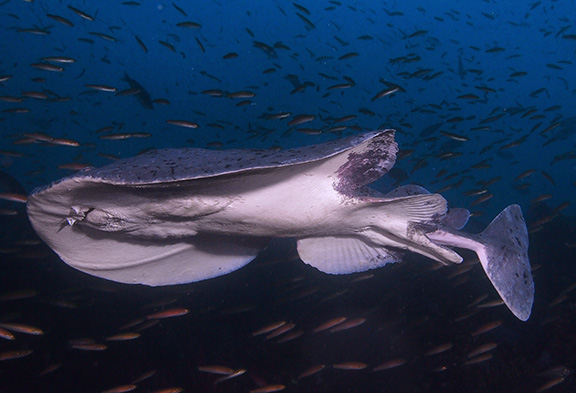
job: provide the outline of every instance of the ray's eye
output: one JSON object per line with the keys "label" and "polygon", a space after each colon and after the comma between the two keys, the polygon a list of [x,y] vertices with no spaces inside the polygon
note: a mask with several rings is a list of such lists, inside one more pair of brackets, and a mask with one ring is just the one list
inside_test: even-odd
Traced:
{"label": "ray's eye", "polygon": [[66,220],[69,226],[73,226],[76,223],[85,219],[88,214],[94,210],[94,208],[76,207],[72,207],[71,210],[70,214],[66,217]]}

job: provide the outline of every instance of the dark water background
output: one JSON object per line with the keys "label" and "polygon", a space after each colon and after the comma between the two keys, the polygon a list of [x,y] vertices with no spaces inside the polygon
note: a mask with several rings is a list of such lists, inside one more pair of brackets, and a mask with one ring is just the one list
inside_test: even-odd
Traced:
{"label": "dark water background", "polygon": [[[576,32],[573,1],[504,2],[245,1],[195,2],[8,0],[0,3],[0,77],[12,76],[0,84],[0,192],[24,193],[74,172],[58,166],[75,163],[97,166],[153,148],[184,147],[233,148],[289,148],[382,128],[395,128],[402,155],[390,176],[376,184],[377,189],[412,182],[444,195],[452,205],[468,208],[477,214],[469,224],[470,231],[481,230],[505,205],[521,204],[531,235],[530,254],[536,286],[536,300],[531,320],[519,323],[503,306],[484,308],[469,305],[486,293],[486,301],[499,299],[479,266],[470,258],[471,271],[453,267],[435,270],[432,261],[411,255],[405,263],[378,269],[371,278],[357,281],[359,275],[327,276],[299,262],[291,242],[277,242],[244,269],[215,280],[169,288],[152,288],[114,284],[73,271],[38,241],[28,224],[22,204],[2,200],[0,295],[0,321],[26,323],[43,329],[44,336],[16,334],[16,341],[0,339],[0,352],[31,348],[30,356],[0,362],[0,392],[97,392],[131,382],[149,369],[157,374],[138,384],[137,392],[179,385],[187,392],[246,392],[264,384],[284,384],[287,391],[297,392],[535,392],[550,380],[566,378],[549,391],[575,391],[576,346],[573,285],[576,281],[574,217],[576,104]],[[70,347],[70,340],[89,337],[100,343],[126,323],[163,308],[186,307],[191,313],[145,329],[137,340],[107,343],[106,351],[81,351]],[[287,342],[250,336],[252,332],[269,323],[286,320],[304,335]],[[125,72],[156,100],[150,110],[134,97],[86,88],[86,84],[109,85],[121,91],[129,88]],[[310,333],[317,325],[337,316],[366,319],[366,323],[347,331]],[[198,366],[213,364],[247,369],[245,375],[214,385],[217,376],[196,371]],[[468,352],[491,341],[498,345],[489,361],[466,366]],[[334,370],[329,365],[349,361],[366,362],[366,370]],[[372,368],[397,357],[407,362],[396,369],[374,372]],[[495,196],[479,204],[467,192],[485,188]],[[496,330],[472,337],[474,330],[494,320],[503,322]],[[299,114],[315,115],[314,121],[290,127],[287,123]],[[302,372],[319,363],[328,367],[309,378],[297,379]],[[450,351],[427,357],[426,351],[445,343],[454,343]],[[197,122],[198,128],[183,128],[166,123],[167,119]],[[74,63],[58,63],[41,60],[52,55],[74,58]],[[62,71],[46,71],[30,65],[40,63],[61,66]],[[250,98],[232,98],[227,95],[243,90],[256,94]],[[79,142],[79,147],[54,144],[60,138]],[[62,366],[41,378],[37,375],[54,363]],[[374,100],[378,93],[395,87],[399,90]],[[218,88],[223,96],[214,97],[202,92]],[[268,119],[281,111],[292,115],[284,119]],[[357,117],[342,123],[334,121],[350,114]],[[41,92],[46,98],[30,98],[30,92]],[[195,22],[199,27],[177,26],[183,22]]]}

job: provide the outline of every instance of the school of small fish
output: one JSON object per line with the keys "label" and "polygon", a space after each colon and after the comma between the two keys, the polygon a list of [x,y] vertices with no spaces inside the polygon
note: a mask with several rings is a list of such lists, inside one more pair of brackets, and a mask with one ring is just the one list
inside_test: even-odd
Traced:
{"label": "school of small fish", "polygon": [[[576,183],[576,30],[572,2],[540,1],[513,4],[486,0],[463,8],[458,4],[327,0],[323,2],[279,1],[258,3],[216,1],[206,4],[183,2],[149,3],[141,0],[112,2],[0,0],[0,233],[0,392],[192,392],[423,391],[475,391],[562,392],[575,386],[575,360],[576,248],[574,223]],[[383,128],[396,128],[401,150],[385,186],[394,187],[409,179],[472,211],[472,220],[483,220],[513,201],[523,205],[531,238],[531,259],[538,296],[531,321],[523,325],[508,314],[473,257],[454,268],[442,268],[424,260],[341,277],[326,277],[302,264],[289,263],[298,256],[288,245],[281,256],[269,253],[233,275],[175,288],[133,288],[96,280],[54,262],[56,257],[32,232],[23,209],[31,189],[71,173],[154,149],[175,147],[283,149]]]}

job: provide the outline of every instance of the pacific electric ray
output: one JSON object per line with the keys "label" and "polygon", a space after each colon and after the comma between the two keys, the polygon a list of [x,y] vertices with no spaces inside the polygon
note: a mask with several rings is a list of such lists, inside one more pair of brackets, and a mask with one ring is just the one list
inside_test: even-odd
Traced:
{"label": "pacific electric ray", "polygon": [[464,209],[447,209],[447,202],[442,196],[413,185],[403,186],[383,195],[365,186],[387,173],[394,164],[398,148],[394,138],[394,130],[380,130],[307,147],[276,152],[261,150],[229,150],[217,151],[193,148],[158,150],[132,158],[117,161],[105,167],[83,171],[34,191],[27,201],[28,214],[37,233],[67,264],[86,273],[118,282],[156,286],[194,282],[230,273],[252,261],[272,237],[296,237],[299,256],[304,262],[330,274],[342,274],[365,271],[400,261],[405,250],[418,253],[445,264],[459,264],[463,258],[449,247],[469,249],[476,252],[488,277],[510,310],[521,320],[529,319],[533,302],[534,289],[528,257],[528,235],[520,207],[512,205],[503,210],[482,233],[475,235],[459,231],[468,222],[469,212]]}

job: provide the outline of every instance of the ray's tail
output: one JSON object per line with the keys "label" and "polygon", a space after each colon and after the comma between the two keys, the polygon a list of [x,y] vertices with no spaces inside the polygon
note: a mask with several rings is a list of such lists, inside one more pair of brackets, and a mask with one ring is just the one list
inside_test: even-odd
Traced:
{"label": "ray's tail", "polygon": [[516,317],[523,321],[527,320],[530,316],[534,298],[534,287],[528,255],[528,234],[525,222],[520,207],[516,205],[510,205],[499,214],[482,233],[475,235],[458,232],[457,234],[449,230],[440,230],[427,235],[431,240],[439,244],[470,249],[476,252],[483,268],[491,282],[507,306]]}
{"label": "ray's tail", "polygon": [[528,255],[528,233],[520,207],[516,205],[512,205],[504,209],[478,237],[478,241],[484,246],[479,256],[482,265],[488,277],[504,301],[513,313],[520,319],[524,321],[529,318],[533,304],[534,294],[534,287]]}

